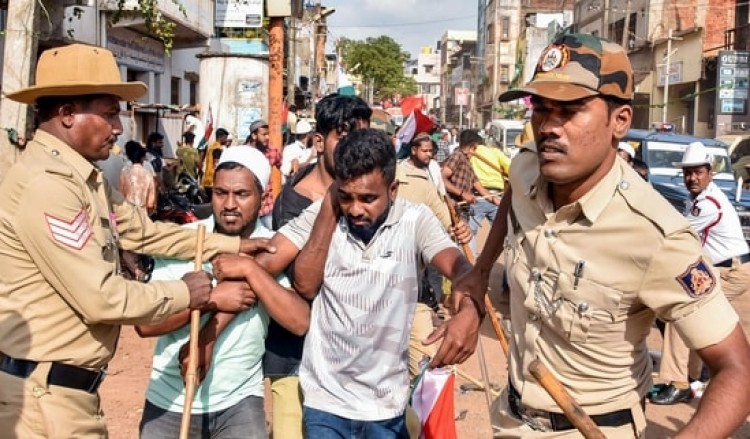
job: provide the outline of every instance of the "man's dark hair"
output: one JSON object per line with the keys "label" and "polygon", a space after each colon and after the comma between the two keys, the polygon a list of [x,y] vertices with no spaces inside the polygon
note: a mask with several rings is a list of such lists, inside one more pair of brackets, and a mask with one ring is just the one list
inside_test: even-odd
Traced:
{"label": "man's dark hair", "polygon": [[216,138],[222,137],[226,137],[230,134],[229,133],[226,129],[222,128],[218,128],[216,131],[216,135],[215,133]]}
{"label": "man's dark hair", "polygon": [[368,104],[359,97],[334,94],[330,94],[319,101],[316,105],[315,120],[316,118],[316,132],[325,136],[334,129],[339,132],[355,130],[357,126],[357,120],[365,120],[369,121],[372,114],[372,111]]}
{"label": "man's dark hair", "polygon": [[410,145],[410,148],[418,147],[419,145],[425,141],[430,141],[432,140],[429,134],[424,132],[420,133],[418,133],[412,140],[409,145]]}
{"label": "man's dark hair", "polygon": [[133,140],[129,140],[125,145],[125,152],[127,157],[131,163],[141,163],[146,155],[146,151],[144,147],[138,142]]}
{"label": "man's dark hair", "polygon": [[383,130],[369,129],[356,129],[350,132],[340,140],[334,153],[335,173],[336,177],[344,181],[370,173],[378,169],[382,172],[385,182],[389,185],[395,180],[396,168],[396,153],[388,135]]}
{"label": "man's dark hair", "polygon": [[196,135],[190,131],[186,131],[183,135],[184,142],[189,145],[193,145]]}
{"label": "man's dark hair", "polygon": [[649,172],[650,174],[649,166],[643,161],[637,158],[633,158],[632,168],[646,181],[649,181]]}
{"label": "man's dark hair", "polygon": [[466,129],[461,132],[459,136],[459,145],[463,147],[464,146],[468,146],[472,144],[476,144],[477,145],[482,143],[483,141],[482,137],[479,135],[477,130],[473,129]]}
{"label": "man's dark hair", "polygon": [[152,132],[148,136],[146,145],[147,149],[150,149],[154,143],[160,140],[164,140],[164,135],[160,133],[156,132]]}
{"label": "man's dark hair", "polygon": [[632,106],[632,100],[627,100],[612,96],[605,95],[600,96],[605,100],[608,110],[608,116],[611,116],[614,111],[618,108],[627,105]]}
{"label": "man's dark hair", "polygon": [[[230,170],[242,168],[243,169],[248,169],[240,163],[228,161],[230,162],[225,162],[216,167],[214,173],[216,177],[220,171],[226,170]],[[257,177],[250,171],[253,176],[253,179],[259,196],[262,196],[264,192],[261,184]]]}

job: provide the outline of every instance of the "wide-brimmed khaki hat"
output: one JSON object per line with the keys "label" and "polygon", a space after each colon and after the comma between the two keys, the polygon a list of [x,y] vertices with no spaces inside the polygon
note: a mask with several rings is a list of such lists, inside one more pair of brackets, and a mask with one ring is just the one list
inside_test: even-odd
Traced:
{"label": "wide-brimmed khaki hat", "polygon": [[49,49],[43,52],[37,64],[35,85],[18,91],[7,94],[8,99],[27,104],[34,104],[39,97],[76,96],[98,94],[104,94],[117,96],[122,100],[130,101],[135,100],[144,95],[148,89],[143,82],[123,82],[119,70],[112,52],[104,48],[79,44],[65,46]]}

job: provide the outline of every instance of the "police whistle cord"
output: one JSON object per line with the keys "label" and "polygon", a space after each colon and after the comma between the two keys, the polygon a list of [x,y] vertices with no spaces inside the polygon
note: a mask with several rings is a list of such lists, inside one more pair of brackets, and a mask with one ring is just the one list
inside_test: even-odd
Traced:
{"label": "police whistle cord", "polygon": [[[188,361],[187,369],[185,374],[186,390],[181,421],[179,439],[188,439],[192,407],[194,396],[196,391],[197,383],[198,353],[198,341],[200,329],[200,309],[192,309],[190,313],[190,331]],[[194,271],[201,271],[203,267],[203,254],[206,229],[205,224],[199,224],[197,229],[196,246],[196,251],[194,259]]]}
{"label": "police whistle cord", "polygon": [[544,388],[562,410],[565,415],[568,419],[581,433],[587,439],[606,439],[606,437],[592,419],[574,399],[570,395],[567,391],[544,364],[538,359],[534,359],[529,366],[529,371]]}

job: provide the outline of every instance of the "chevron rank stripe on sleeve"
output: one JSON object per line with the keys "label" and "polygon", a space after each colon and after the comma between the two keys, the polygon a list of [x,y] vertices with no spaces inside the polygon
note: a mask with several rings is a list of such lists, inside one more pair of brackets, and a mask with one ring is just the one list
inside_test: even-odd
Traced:
{"label": "chevron rank stripe on sleeve", "polygon": [[49,227],[53,239],[59,243],[77,250],[82,249],[86,244],[92,235],[92,231],[89,224],[87,212],[82,210],[69,222],[45,213],[45,218]]}

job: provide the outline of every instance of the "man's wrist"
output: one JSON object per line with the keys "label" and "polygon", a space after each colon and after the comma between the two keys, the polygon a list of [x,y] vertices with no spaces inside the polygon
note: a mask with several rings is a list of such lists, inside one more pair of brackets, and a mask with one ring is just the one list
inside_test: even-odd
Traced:
{"label": "man's wrist", "polygon": [[[479,299],[469,295],[465,295],[459,302],[459,312],[466,306],[472,306],[480,320],[483,320],[486,314],[486,308],[484,305],[483,301],[479,300]],[[470,305],[465,305],[465,303],[470,303]]]}

